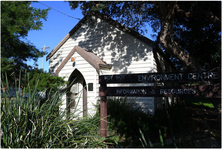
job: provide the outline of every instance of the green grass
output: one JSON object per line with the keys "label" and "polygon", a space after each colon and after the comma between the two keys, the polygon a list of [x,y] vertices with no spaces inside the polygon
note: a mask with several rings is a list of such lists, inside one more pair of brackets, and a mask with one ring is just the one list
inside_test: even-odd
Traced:
{"label": "green grass", "polygon": [[195,105],[204,105],[205,107],[214,108],[213,104],[211,103],[204,103],[198,102],[200,103],[192,103]]}
{"label": "green grass", "polygon": [[208,98],[184,98],[185,103],[188,104],[189,104],[193,105],[191,104],[196,105],[202,105],[206,107],[213,108],[215,108],[213,104],[212,104]]}

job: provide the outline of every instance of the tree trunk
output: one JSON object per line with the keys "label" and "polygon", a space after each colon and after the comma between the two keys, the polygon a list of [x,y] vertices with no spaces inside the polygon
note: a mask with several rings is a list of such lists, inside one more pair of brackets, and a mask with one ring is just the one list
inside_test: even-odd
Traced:
{"label": "tree trunk", "polygon": [[173,56],[178,59],[183,63],[190,68],[194,70],[200,70],[202,69],[196,59],[191,56],[183,49],[173,40],[173,36],[172,29],[174,22],[175,11],[177,2],[175,1],[171,1],[169,2],[159,2],[160,12],[161,27],[161,31],[159,32],[157,40],[166,51]]}

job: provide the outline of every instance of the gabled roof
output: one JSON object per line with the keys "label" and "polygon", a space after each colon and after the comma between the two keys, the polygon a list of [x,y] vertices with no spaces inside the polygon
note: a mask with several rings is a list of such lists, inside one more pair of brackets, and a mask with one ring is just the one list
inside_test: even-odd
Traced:
{"label": "gabled roof", "polygon": [[95,54],[91,51],[84,48],[78,47],[80,46],[75,46],[63,61],[57,69],[56,72],[57,75],[65,65],[70,59],[75,52],[76,52],[80,55],[90,64],[98,71],[100,69],[111,69],[112,66],[108,65],[110,64],[107,64],[103,61]]}
{"label": "gabled roof", "polygon": [[[114,26],[120,30],[124,32],[126,32],[131,35],[140,40],[148,44],[154,48],[156,48],[156,43],[142,35],[135,31],[127,27],[112,19],[105,15],[98,13],[96,16],[101,19],[109,23]],[[66,35],[52,51],[47,55],[46,60],[50,59],[58,50],[76,31],[82,26],[90,16],[88,15],[86,15],[83,19],[79,21],[77,25]]]}

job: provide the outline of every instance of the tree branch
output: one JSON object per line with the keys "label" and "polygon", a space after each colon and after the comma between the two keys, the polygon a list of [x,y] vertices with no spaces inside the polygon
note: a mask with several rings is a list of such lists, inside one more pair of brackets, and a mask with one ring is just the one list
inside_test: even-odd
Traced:
{"label": "tree branch", "polygon": [[201,18],[206,19],[211,22],[217,26],[217,29],[221,30],[221,19],[219,18],[210,11],[204,11],[200,10],[198,11],[194,11],[184,12],[184,10],[180,9],[178,4],[177,3],[175,7],[177,12],[182,16],[188,18]]}
{"label": "tree branch", "polygon": [[163,48],[170,54],[178,59],[187,66],[192,69],[197,70],[201,70],[201,66],[199,64],[196,59],[191,56],[174,41],[172,36],[172,29],[174,22],[175,11],[177,4],[176,6],[176,2],[167,3],[161,2],[159,6],[160,6],[160,11],[161,29],[158,35],[157,39]]}

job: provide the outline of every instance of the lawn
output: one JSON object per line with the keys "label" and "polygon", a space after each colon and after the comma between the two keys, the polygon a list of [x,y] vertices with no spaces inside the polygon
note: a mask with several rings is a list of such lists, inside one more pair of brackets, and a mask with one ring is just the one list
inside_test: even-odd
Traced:
{"label": "lawn", "polygon": [[185,103],[189,104],[198,105],[202,105],[206,107],[213,108],[215,108],[213,104],[210,100],[211,99],[205,98],[184,98],[183,101],[184,99]]}

